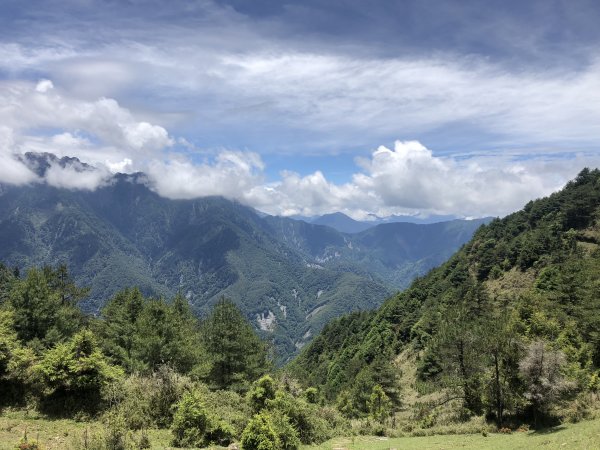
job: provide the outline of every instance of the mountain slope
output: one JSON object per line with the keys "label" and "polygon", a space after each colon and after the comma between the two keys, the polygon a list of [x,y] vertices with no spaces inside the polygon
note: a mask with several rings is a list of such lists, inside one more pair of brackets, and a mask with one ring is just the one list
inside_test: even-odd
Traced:
{"label": "mountain slope", "polygon": [[[232,298],[263,333],[272,338],[281,357],[286,358],[307,342],[331,319],[347,312],[372,308],[431,264],[441,261],[469,237],[479,223],[468,222],[408,233],[401,224],[394,224],[398,229],[393,233],[387,225],[356,235],[343,234],[329,227],[283,218],[261,216],[250,208],[222,198],[212,197],[193,200],[170,200],[159,196],[147,187],[144,174],[123,175],[119,173],[106,185],[93,191],[58,189],[42,183],[23,187],[0,186],[0,261],[25,268],[35,265],[66,263],[78,284],[91,287],[91,293],[82,306],[93,313],[118,290],[136,285],[147,295],[173,296],[177,291],[184,294],[197,313],[203,314],[222,294]],[[75,165],[77,170],[95,170],[72,159],[58,159],[52,155],[27,154],[27,161],[40,175],[52,165]],[[390,238],[405,250],[393,257],[388,253],[399,251],[391,243]],[[438,248],[424,245],[423,239],[437,242]],[[399,271],[404,271],[403,277],[391,277]],[[430,233],[441,233],[438,239]]]}
{"label": "mountain slope", "polygon": [[191,201],[173,201],[159,197],[133,177],[118,176],[112,185],[89,192],[61,190],[42,185],[18,188],[4,187],[0,200],[0,260],[23,267],[64,262],[68,264],[77,282],[92,287],[90,299],[83,304],[85,309],[95,311],[115,292],[127,286],[138,285],[145,293],[171,296],[181,290],[197,312],[203,314],[222,294],[233,298],[257,327],[271,334],[281,355],[289,355],[332,317],[350,310],[367,308],[390,293],[383,284],[364,277],[326,269],[308,267],[304,257],[269,234],[269,229],[251,209],[221,198],[207,198]]}
{"label": "mountain slope", "polygon": [[329,227],[278,217],[268,217],[264,219],[272,228],[272,233],[288,245],[323,267],[340,269],[359,274],[376,276],[393,288],[399,290],[404,289],[416,277],[424,274],[430,269],[442,263],[471,238],[473,234],[481,225],[490,222],[489,218],[470,220],[456,220],[424,225],[408,223],[393,223],[377,225],[359,233],[341,233]]}
{"label": "mountain slope", "polygon": [[[416,281],[405,291],[389,299],[376,311],[349,315],[331,322],[301,353],[289,368],[308,385],[319,385],[329,399],[354,397],[355,407],[360,413],[360,398],[366,386],[377,382],[378,365],[390,363],[401,353],[414,362],[420,382],[438,382],[447,388],[454,386],[470,411],[476,411],[491,398],[489,392],[496,392],[492,381],[508,384],[497,392],[505,396],[487,407],[490,414],[503,415],[499,405],[514,414],[522,413],[528,388],[520,373],[527,349],[542,341],[564,355],[566,373],[578,389],[585,390],[595,378],[594,371],[600,367],[600,298],[597,293],[600,285],[600,171],[586,169],[561,191],[543,199],[528,203],[523,210],[481,227],[467,244],[444,264]],[[521,342],[517,347],[499,348],[503,336],[511,336],[506,342]],[[503,359],[496,360],[496,379],[491,356],[497,350]],[[492,391],[483,391],[489,380]]]}

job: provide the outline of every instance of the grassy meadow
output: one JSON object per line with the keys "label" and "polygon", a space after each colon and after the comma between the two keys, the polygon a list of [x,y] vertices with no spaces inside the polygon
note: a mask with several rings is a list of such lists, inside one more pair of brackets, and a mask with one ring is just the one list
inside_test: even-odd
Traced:
{"label": "grassy meadow", "polygon": [[[600,448],[600,419],[571,424],[567,424],[541,431],[514,432],[510,434],[491,433],[486,436],[479,434],[419,436],[412,437],[390,438],[367,436],[359,436],[352,438],[336,438],[317,446],[303,446],[302,450],[386,450],[390,449],[405,450],[449,450],[456,449],[491,450],[538,449],[559,449],[594,450]],[[88,448],[93,449],[94,436],[98,436],[103,432],[101,424],[97,422],[79,422],[71,420],[49,420],[19,412],[8,413],[0,417],[0,450],[14,450],[27,431],[29,441],[38,440],[44,450],[77,450],[85,448],[85,439],[87,434]],[[147,434],[151,444],[151,449],[174,449],[170,445],[171,433],[167,430],[149,430]],[[139,432],[134,438],[140,438]]]}

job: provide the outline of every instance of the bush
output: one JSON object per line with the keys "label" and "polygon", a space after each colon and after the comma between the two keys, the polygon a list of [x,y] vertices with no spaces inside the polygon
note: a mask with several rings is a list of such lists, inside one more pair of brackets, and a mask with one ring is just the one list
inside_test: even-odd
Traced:
{"label": "bush", "polygon": [[267,401],[275,398],[276,388],[275,382],[269,375],[265,375],[255,382],[247,395],[247,399],[254,413],[258,413],[267,406]]}
{"label": "bush", "polygon": [[173,436],[173,445],[187,447],[201,447],[204,443],[205,435],[209,428],[209,417],[204,404],[196,392],[191,392],[185,394],[176,406],[176,410],[173,419],[172,430]]}
{"label": "bush", "polygon": [[105,356],[101,353],[95,337],[88,329],[75,334],[69,342],[57,345],[45,353],[41,361],[32,369],[36,376],[41,389],[43,398],[40,406],[49,413],[61,415],[73,413],[80,410],[94,411],[101,407],[101,391],[106,385],[122,376],[122,369],[109,364]]}
{"label": "bush", "polygon": [[237,393],[232,391],[210,391],[205,385],[201,385],[196,389],[201,392],[206,408],[219,418],[218,419],[233,428],[235,436],[240,436],[248,423],[252,416],[252,411],[244,397]]}
{"label": "bush", "polygon": [[274,429],[277,435],[282,450],[298,450],[301,444],[298,434],[295,428],[291,425],[288,417],[284,415],[275,415],[272,420]]}
{"label": "bush", "polygon": [[103,390],[103,397],[108,404],[121,411],[126,419],[128,429],[137,430],[152,427],[166,428],[170,427],[173,419],[174,406],[181,398],[184,392],[191,389],[192,383],[187,377],[179,375],[170,368],[163,366],[150,376],[132,375],[126,379],[113,383]]}
{"label": "bush", "polygon": [[317,389],[313,387],[310,387],[306,389],[304,393],[304,397],[308,403],[315,404],[319,403],[318,402],[318,393]]}
{"label": "bush", "polygon": [[275,398],[268,402],[268,409],[274,416],[281,415],[288,416],[290,424],[294,427],[298,434],[300,441],[304,444],[320,443],[330,438],[332,433],[331,427],[320,415],[321,409],[316,405],[306,403],[304,400],[296,398],[282,391],[278,391]]}
{"label": "bush", "polygon": [[242,434],[241,442],[244,450],[279,450],[281,446],[279,439],[276,433],[270,416],[265,413],[259,413],[252,418]]}
{"label": "bush", "polygon": [[192,447],[200,447],[208,444],[227,445],[232,441],[235,435],[235,428],[231,425],[214,417],[209,411],[203,397],[199,391],[186,392],[176,406],[172,427],[173,439],[173,445],[177,446]]}
{"label": "bush", "polygon": [[207,432],[205,436],[205,442],[210,445],[228,446],[234,439],[235,435],[235,431],[232,426],[224,422],[220,421],[216,421],[210,428]]}

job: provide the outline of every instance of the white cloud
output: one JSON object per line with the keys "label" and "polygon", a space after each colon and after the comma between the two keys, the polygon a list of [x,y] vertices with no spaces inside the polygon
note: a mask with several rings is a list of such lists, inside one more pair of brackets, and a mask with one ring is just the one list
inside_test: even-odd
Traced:
{"label": "white cloud", "polygon": [[76,190],[94,190],[106,183],[109,174],[101,168],[97,168],[92,170],[82,170],[76,165],[66,165],[64,168],[57,164],[52,164],[45,173],[45,182],[54,187]]}
{"label": "white cloud", "polygon": [[35,89],[37,92],[44,93],[51,89],[53,89],[54,86],[51,80],[43,79],[45,80],[40,80],[37,84]]}
{"label": "white cloud", "polygon": [[[104,184],[110,174],[119,171],[143,171],[148,175],[151,187],[165,197],[183,199],[214,195],[235,199],[272,214],[291,214],[313,215],[340,211],[362,220],[372,214],[387,216],[394,214],[452,214],[471,217],[505,214],[520,208],[527,200],[545,195],[559,188],[585,165],[597,165],[600,161],[597,155],[564,155],[521,160],[505,155],[459,158],[437,156],[418,141],[396,142],[392,149],[381,145],[367,158],[357,159],[357,170],[347,183],[333,183],[321,170],[305,176],[291,171],[283,171],[278,181],[266,183],[265,164],[256,152],[223,150],[211,158],[204,157],[185,139],[172,137],[164,127],[140,119],[113,99],[103,98],[93,101],[82,100],[67,94],[47,79],[36,83],[2,81],[0,93],[0,156],[0,182],[19,184],[43,181],[51,185],[71,189],[93,189]],[[82,167],[52,165],[42,181],[13,156],[28,151],[49,152],[60,156],[75,156],[98,169],[82,171]],[[272,69],[259,65],[250,69],[259,72]],[[53,130],[53,134],[39,133],[40,128]],[[183,156],[187,151],[195,158]]]}
{"label": "white cloud", "polygon": [[204,196],[219,195],[227,198],[244,200],[248,192],[260,185],[263,181],[262,170],[264,166],[260,158],[257,154],[249,152],[222,151],[217,156],[215,161],[196,164],[186,158],[172,154],[170,160],[156,160],[150,161],[146,171],[152,182],[152,187],[160,194],[169,198],[186,199]]}
{"label": "white cloud", "polygon": [[[104,40],[101,45],[87,46],[85,37],[70,40],[70,46],[63,43],[41,47],[12,44],[0,45],[0,67],[18,72],[35,68],[51,73],[65,90],[90,102],[92,110],[112,107],[89,99],[89,95],[133,99],[140,109],[175,123],[195,124],[206,133],[213,124],[231,128],[239,133],[248,132],[255,124],[294,132],[300,143],[296,147],[285,141],[289,133],[271,136],[279,152],[285,144],[295,150],[301,145],[322,147],[322,141],[332,142],[336,151],[358,144],[387,141],[396,136],[415,136],[445,128],[467,127],[486,136],[486,145],[500,147],[546,143],[557,145],[590,146],[596,144],[600,119],[600,52],[592,47],[578,66],[512,67],[489,58],[440,53],[425,56],[366,57],[364,53],[348,56],[331,48],[310,50],[298,43],[267,41],[255,30],[230,26],[217,39],[206,29],[189,29],[189,35],[177,27],[164,27],[150,35],[146,30],[134,29]],[[119,134],[124,140],[125,128]]]}
{"label": "white cloud", "polygon": [[34,86],[25,82],[0,81],[0,121],[8,126],[23,133],[36,128],[58,128],[66,130],[79,130],[94,136],[105,144],[140,152],[156,152],[174,143],[163,127],[136,120],[130,111],[120,106],[115,99],[101,98],[95,101],[82,101],[72,97],[62,95],[55,89],[48,88],[50,80],[45,80]]}
{"label": "white cloud", "polygon": [[[22,81],[0,81],[0,123],[4,124],[0,130],[0,155],[2,166],[0,170],[0,182],[15,184],[24,184],[41,180],[15,157],[26,152],[53,153],[59,157],[74,156],[95,166],[97,170],[80,170],[82,167],[52,165],[46,174],[44,181],[54,186],[72,189],[93,189],[104,182],[111,169],[124,169],[139,170],[145,167],[145,161],[158,158],[175,142],[163,127],[136,119],[130,111],[122,107],[113,99],[103,98],[93,101],[85,101],[65,94],[55,87],[52,81],[46,79],[34,84]],[[43,130],[61,130],[57,133],[51,134]]]}
{"label": "white cloud", "polygon": [[547,195],[563,186],[569,179],[573,178],[584,165],[597,165],[600,161],[596,156],[564,159],[560,161],[532,159],[524,161],[512,161],[501,158],[472,159],[464,161],[434,156],[431,151],[417,141],[396,142],[393,150],[382,146],[373,152],[370,158],[358,161],[362,171],[354,174],[352,182],[339,185],[329,182],[321,172],[302,177],[292,172],[283,172],[281,181],[267,186],[257,186],[245,198],[246,202],[269,213],[289,215],[300,214],[308,216],[341,211],[357,219],[366,219],[372,214],[384,217],[392,215],[417,215],[448,214],[466,217],[501,216],[520,209],[529,200]]}
{"label": "white cloud", "polygon": [[128,173],[132,171],[133,163],[132,159],[125,158],[121,161],[113,162],[106,160],[104,165],[106,166],[111,173]]}
{"label": "white cloud", "polygon": [[18,185],[30,183],[36,180],[37,176],[26,167],[17,159],[13,153],[13,149],[15,144],[15,140],[13,130],[5,126],[0,126],[0,182]]}

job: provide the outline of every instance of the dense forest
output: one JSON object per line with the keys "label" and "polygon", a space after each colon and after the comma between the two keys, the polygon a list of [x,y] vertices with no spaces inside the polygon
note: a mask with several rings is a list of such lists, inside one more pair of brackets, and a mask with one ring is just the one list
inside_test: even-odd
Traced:
{"label": "dense forest", "polygon": [[293,449],[305,444],[322,442],[335,435],[458,432],[545,426],[564,420],[581,421],[598,408],[600,344],[600,170],[584,170],[559,193],[528,203],[523,210],[483,226],[459,252],[375,311],[357,312],[332,321],[287,367],[275,368],[273,346],[261,340],[234,302],[221,298],[204,319],[197,319],[183,295],[166,299],[145,297],[137,288],[124,289],[108,300],[97,316],[84,314],[78,305],[89,291],[75,285],[65,266],[34,268],[24,273],[0,264],[0,408],[33,408],[49,417],[65,417],[103,422],[104,431],[87,439],[85,448],[104,449],[149,448],[148,428],[169,428],[176,447],[197,447],[240,442],[244,449]]}
{"label": "dense forest", "polygon": [[[600,387],[600,220],[600,171],[585,169],[562,190],[546,198],[528,203],[523,210],[481,227],[470,241],[446,263],[416,281],[405,291],[390,299],[378,311],[352,314],[331,322],[292,364],[291,369],[299,378],[320,387],[323,395],[349,417],[365,417],[369,412],[369,393],[381,389],[388,405],[388,415],[408,408],[417,423],[427,426],[446,421],[450,404],[455,406],[456,417],[482,416],[502,427],[523,423],[539,425],[566,417],[581,418]],[[411,382],[401,383],[405,392],[398,392],[400,379]],[[403,395],[412,402],[403,404]]]}

